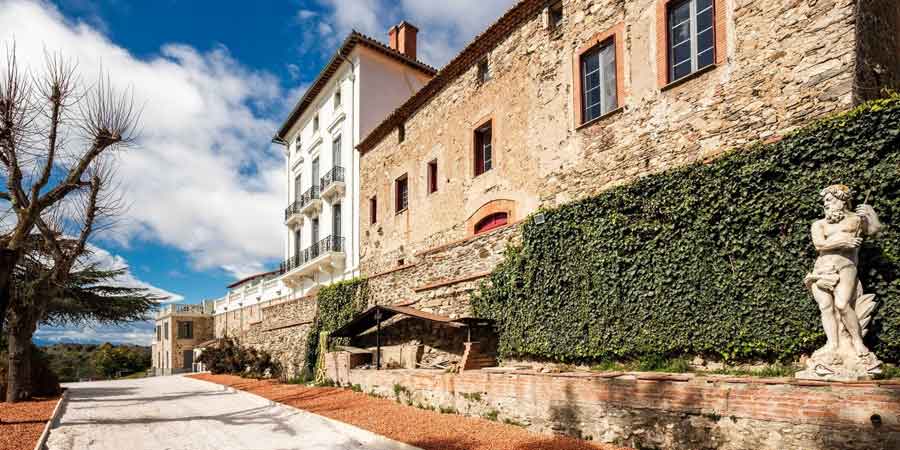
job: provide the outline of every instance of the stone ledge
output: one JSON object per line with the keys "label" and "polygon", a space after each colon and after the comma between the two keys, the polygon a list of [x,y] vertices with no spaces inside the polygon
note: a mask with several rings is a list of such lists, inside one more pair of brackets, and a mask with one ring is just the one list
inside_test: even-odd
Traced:
{"label": "stone ledge", "polygon": [[417,293],[442,287],[469,281],[475,280],[489,276],[493,272],[482,272],[475,274],[469,275],[453,279],[446,279],[427,284],[413,289],[413,291]]}

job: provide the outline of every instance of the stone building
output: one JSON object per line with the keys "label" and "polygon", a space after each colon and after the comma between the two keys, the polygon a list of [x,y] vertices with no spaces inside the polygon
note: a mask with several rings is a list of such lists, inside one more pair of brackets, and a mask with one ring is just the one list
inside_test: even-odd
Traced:
{"label": "stone building", "polygon": [[155,319],[155,329],[154,340],[151,346],[151,369],[154,375],[167,375],[192,371],[193,367],[195,350],[214,337],[213,322],[213,304],[210,300],[201,304],[189,305],[165,305],[157,311]]}
{"label": "stone building", "polygon": [[728,150],[758,141],[773,140],[820,117],[851,108],[861,100],[878,96],[882,88],[897,87],[900,79],[899,2],[874,0],[778,1],[752,2],[734,0],[548,1],[526,0],[519,2],[464,49],[421,90],[391,114],[360,143],[360,265],[379,304],[400,304],[456,317],[467,315],[469,294],[502,257],[503,248],[518,235],[511,225],[540,209],[588,196],[648,174],[713,158]]}

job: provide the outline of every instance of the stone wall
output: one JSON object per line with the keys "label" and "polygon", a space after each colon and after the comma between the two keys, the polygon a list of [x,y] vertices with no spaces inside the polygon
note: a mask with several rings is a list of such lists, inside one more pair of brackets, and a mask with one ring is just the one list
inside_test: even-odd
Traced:
{"label": "stone wall", "polygon": [[[552,206],[597,193],[641,176],[714,157],[729,149],[777,137],[821,117],[852,107],[858,62],[855,0],[765,1],[730,0],[718,2],[724,5],[724,56],[722,62],[698,75],[660,88],[658,81],[657,14],[660,0],[616,1],[564,0],[564,21],[558,29],[546,29],[539,10],[487,52],[492,78],[486,82],[479,82],[474,64],[438,92],[404,122],[405,138],[401,143],[395,129],[361,157],[361,217],[370,218],[369,199],[377,198],[378,223],[361,223],[362,274],[368,276],[396,268],[401,258],[408,265],[419,251],[471,236],[470,224],[495,209],[490,205],[505,204],[512,221],[520,220],[542,205]],[[622,108],[584,126],[575,121],[573,82],[576,51],[599,35],[622,27]],[[474,176],[473,131],[488,120],[492,122],[494,166],[489,172]],[[405,211],[395,212],[394,181],[405,174],[409,181],[409,206]],[[428,193],[427,162],[438,161],[437,192]]]}
{"label": "stone wall", "polygon": [[[469,295],[502,259],[504,249],[518,238],[520,229],[516,223],[476,236],[420,251],[412,255],[403,266],[384,272],[370,275],[368,281],[372,304],[395,305],[405,305],[424,311],[456,318],[468,316],[471,312],[469,306]],[[362,267],[363,273],[375,270],[377,263],[367,267],[364,263]]]}
{"label": "stone wall", "polygon": [[240,343],[269,353],[280,363],[283,370],[283,376],[287,378],[293,378],[299,375],[301,370],[304,366],[307,347],[307,337],[312,327],[316,311],[316,303],[315,298],[305,297],[294,300],[260,308],[262,320],[248,326],[238,339]]}
{"label": "stone wall", "polygon": [[[900,449],[900,382],[894,381],[848,384],[782,379],[763,379],[642,373],[634,374],[610,373],[544,374],[524,371],[500,373],[483,370],[457,374],[419,370],[350,370],[348,384],[359,384],[365,392],[371,392],[409,404],[456,410],[463,414],[486,417],[521,425],[542,434],[561,433],[635,448],[662,449],[780,450],[787,449],[829,450],[834,449]],[[410,394],[395,389],[395,385],[404,387]]]}
{"label": "stone wall", "polygon": [[884,88],[900,89],[900,3],[895,0],[859,0],[856,28],[862,30],[857,41],[857,52],[859,59],[856,69],[855,97],[860,101],[882,96]]}

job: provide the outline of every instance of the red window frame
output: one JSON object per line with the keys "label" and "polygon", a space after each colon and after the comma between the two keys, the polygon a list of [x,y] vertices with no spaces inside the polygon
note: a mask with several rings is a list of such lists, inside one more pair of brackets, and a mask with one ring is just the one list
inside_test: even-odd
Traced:
{"label": "red window frame", "polygon": [[508,224],[508,212],[496,212],[481,219],[474,227],[474,234],[480,234],[495,229]]}
{"label": "red window frame", "polygon": [[[493,138],[492,121],[487,121],[475,130],[474,142],[475,152],[475,176],[479,176],[493,168],[493,147],[492,142]],[[490,157],[486,160],[486,153],[490,153]]]}

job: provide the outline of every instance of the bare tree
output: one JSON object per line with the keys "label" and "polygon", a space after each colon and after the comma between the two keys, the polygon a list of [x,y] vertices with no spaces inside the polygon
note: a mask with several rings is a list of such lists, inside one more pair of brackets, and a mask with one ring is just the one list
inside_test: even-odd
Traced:
{"label": "bare tree", "polygon": [[[100,157],[133,142],[139,116],[129,95],[116,92],[107,78],[101,77],[95,85],[87,85],[77,76],[77,65],[58,54],[45,56],[45,71],[36,75],[19,67],[14,43],[7,47],[5,66],[0,67],[0,176],[5,182],[5,189],[0,188],[0,200],[8,201],[11,220],[0,231],[0,324],[4,321],[10,304],[13,273],[22,262],[31,236],[39,226],[45,241],[58,243],[66,239],[61,233],[52,238],[45,232],[59,225],[67,220],[62,204],[69,195],[81,193],[81,199],[90,199],[90,194],[99,195],[92,169]],[[52,251],[55,246],[49,245],[43,250]]]}

